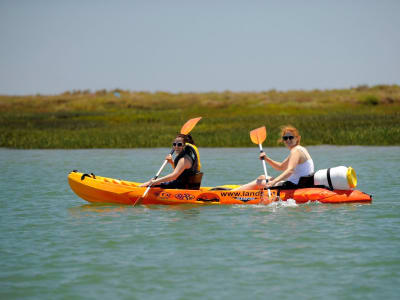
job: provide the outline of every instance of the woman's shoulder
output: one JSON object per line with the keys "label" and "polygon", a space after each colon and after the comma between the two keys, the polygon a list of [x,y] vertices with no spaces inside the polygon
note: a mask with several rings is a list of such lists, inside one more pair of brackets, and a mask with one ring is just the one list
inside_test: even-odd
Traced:
{"label": "woman's shoulder", "polygon": [[190,153],[187,153],[182,157],[185,159],[189,159],[191,162],[193,159],[192,155],[188,154]]}
{"label": "woman's shoulder", "polygon": [[297,152],[300,151],[301,152],[303,147],[299,145],[294,146],[293,149],[292,147],[290,151],[293,153],[293,152]]}
{"label": "woman's shoulder", "polygon": [[190,155],[186,153],[180,157],[178,161],[178,162],[183,161],[183,163],[188,163],[192,164],[194,160],[191,155]]}
{"label": "woman's shoulder", "polygon": [[305,154],[306,156],[308,152],[306,148],[300,145],[298,145],[294,147],[291,150],[291,154],[295,154],[295,153],[300,155]]}
{"label": "woman's shoulder", "polygon": [[293,147],[297,149],[295,151],[301,156],[302,156],[307,159],[312,159],[311,156],[306,148],[302,146],[298,145],[295,147]]}
{"label": "woman's shoulder", "polygon": [[307,150],[304,146],[298,145],[293,148],[296,149],[300,151],[305,151],[303,150],[307,151]]}

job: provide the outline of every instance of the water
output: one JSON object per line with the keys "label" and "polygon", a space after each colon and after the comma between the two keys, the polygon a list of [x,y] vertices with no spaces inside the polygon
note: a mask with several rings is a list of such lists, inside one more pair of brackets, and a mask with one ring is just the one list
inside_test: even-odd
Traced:
{"label": "water", "polygon": [[[143,181],[156,173],[169,149],[103,150],[18,150],[0,149],[0,234],[0,299],[263,299],[397,299],[400,291],[400,192],[399,185],[400,163],[400,147],[342,147],[323,146],[309,148],[317,169],[350,164],[358,173],[359,184],[358,188],[374,196],[372,204],[325,205],[316,203],[300,205],[236,206],[133,207],[89,204],[72,193],[67,182],[67,173],[74,169],[110,177],[139,181]],[[243,149],[201,149],[205,186],[247,182],[263,172],[256,148]],[[265,149],[272,158],[279,160],[287,156],[287,150],[281,148]],[[270,175],[278,174],[269,167]]]}

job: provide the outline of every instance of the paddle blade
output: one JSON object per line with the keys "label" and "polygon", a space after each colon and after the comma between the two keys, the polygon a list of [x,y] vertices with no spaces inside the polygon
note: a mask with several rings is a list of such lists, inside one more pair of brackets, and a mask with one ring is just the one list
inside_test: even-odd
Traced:
{"label": "paddle blade", "polygon": [[180,133],[185,135],[190,133],[190,132],[200,120],[203,117],[197,117],[199,118],[194,118],[189,120],[185,123],[181,129]]}
{"label": "paddle blade", "polygon": [[267,134],[265,126],[258,128],[251,131],[250,132],[250,137],[253,143],[257,144],[261,144],[265,141]]}

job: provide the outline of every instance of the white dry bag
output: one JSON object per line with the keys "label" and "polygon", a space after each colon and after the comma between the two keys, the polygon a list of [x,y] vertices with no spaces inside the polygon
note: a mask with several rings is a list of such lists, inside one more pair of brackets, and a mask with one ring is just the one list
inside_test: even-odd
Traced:
{"label": "white dry bag", "polygon": [[314,174],[314,185],[323,185],[330,188],[330,189],[347,190],[355,188],[357,184],[357,177],[355,171],[352,167],[339,166],[337,167],[327,169],[319,170]]}

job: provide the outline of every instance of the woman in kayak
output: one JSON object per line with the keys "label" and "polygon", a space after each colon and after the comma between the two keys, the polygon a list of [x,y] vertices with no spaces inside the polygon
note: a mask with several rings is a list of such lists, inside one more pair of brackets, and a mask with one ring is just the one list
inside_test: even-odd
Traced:
{"label": "woman in kayak", "polygon": [[260,160],[264,160],[268,163],[275,169],[279,171],[283,171],[280,175],[275,178],[269,177],[267,181],[264,175],[260,176],[255,180],[236,189],[239,190],[247,190],[273,187],[278,185],[287,188],[294,188],[299,186],[299,179],[302,177],[311,175],[314,171],[314,163],[307,149],[300,145],[301,136],[296,128],[292,126],[285,126],[281,128],[281,138],[278,140],[286,145],[285,146],[290,150],[289,156],[282,162],[275,161],[268,157],[265,152],[261,152],[259,156]]}
{"label": "woman in kayak", "polygon": [[199,153],[193,139],[190,134],[185,135],[183,134],[178,134],[172,144],[176,156],[173,161],[171,153],[164,158],[171,164],[174,169],[172,173],[160,178],[152,179],[147,182],[139,186],[143,187],[150,186],[156,187],[155,186],[167,189],[199,189],[201,181],[202,173],[200,172],[201,166]]}

